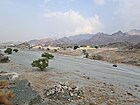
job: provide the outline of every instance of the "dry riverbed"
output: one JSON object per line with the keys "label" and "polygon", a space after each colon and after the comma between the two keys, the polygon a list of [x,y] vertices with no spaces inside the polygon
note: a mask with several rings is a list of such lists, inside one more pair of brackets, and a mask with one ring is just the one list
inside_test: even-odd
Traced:
{"label": "dry riverbed", "polygon": [[[15,72],[19,74],[19,76],[18,80],[27,80],[30,82],[32,89],[39,93],[41,97],[42,103],[39,105],[139,105],[140,103],[140,86],[139,82],[135,82],[135,85],[130,84],[131,91],[118,85],[116,85],[110,82],[100,80],[99,73],[96,77],[96,69],[95,68],[99,69],[104,68],[104,71],[113,69],[112,66],[107,65],[109,64],[104,64],[104,62],[101,66],[100,63],[96,62],[95,63],[88,60],[83,61],[84,59],[79,58],[55,55],[54,59],[50,61],[50,64],[48,68],[44,71],[39,71],[38,69],[30,67],[30,60],[32,61],[32,56],[34,60],[35,59],[39,57],[38,55],[34,55],[42,53],[26,52],[20,52],[19,55],[11,55],[11,62],[7,63],[4,63],[0,64],[0,71]],[[115,74],[112,70],[112,77],[116,78],[114,74],[120,75],[119,74],[119,72],[115,71],[116,72]],[[105,75],[101,78],[103,79],[107,79],[110,75]],[[130,80],[132,79],[130,73],[129,76]],[[27,59],[30,59],[29,63]],[[133,94],[135,93],[139,94],[137,95]],[[91,65],[93,67],[88,67]],[[102,70],[97,70],[99,72]],[[22,55],[24,56],[19,56]],[[24,59],[21,58],[23,57]]]}
{"label": "dry riverbed", "polygon": [[[110,48],[100,48],[98,49],[90,50],[86,50],[86,53],[88,53],[88,57],[89,59],[100,60],[105,61],[116,64],[117,63],[130,64],[128,65],[140,66],[140,49],[131,49],[133,50],[126,49]],[[79,49],[75,50],[72,50],[68,49],[66,50],[62,50],[58,51],[58,53],[66,55],[78,56],[84,55],[83,56],[87,56],[82,54],[84,53],[83,52],[83,51]]]}
{"label": "dry riverbed", "polygon": [[[79,75],[75,73],[56,73],[47,71],[43,72],[36,71],[32,72],[31,72],[24,74],[21,75],[22,79],[28,79],[34,89],[39,92],[42,98],[50,105],[62,105],[64,104],[69,105],[73,104],[78,105],[135,105],[139,103],[140,103],[140,99],[139,98],[134,96],[133,93],[130,92],[119,88],[109,83],[102,82],[97,80],[94,78],[90,78],[87,76],[83,75]],[[82,95],[81,94],[78,98],[78,93],[76,93],[77,95],[74,99],[72,94],[70,97],[70,95],[66,93],[70,91],[70,90],[65,91],[65,89],[63,93],[63,90],[58,92],[57,90],[55,91],[53,87],[59,86],[60,85],[65,86],[64,84],[68,82],[69,83],[68,86],[76,88],[83,92]],[[48,97],[44,95],[46,89],[54,91],[54,93],[48,95]],[[60,98],[58,97],[64,94],[66,94],[65,97],[62,97]],[[136,87],[139,91],[140,93],[140,88],[139,86],[137,87],[136,85]]]}

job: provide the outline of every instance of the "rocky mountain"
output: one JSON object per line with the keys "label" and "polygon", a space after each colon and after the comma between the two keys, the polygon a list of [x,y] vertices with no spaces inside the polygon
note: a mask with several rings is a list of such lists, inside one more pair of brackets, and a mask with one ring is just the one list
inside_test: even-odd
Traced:
{"label": "rocky mountain", "polygon": [[135,45],[132,47],[135,49],[140,49],[140,43],[139,43]]}
{"label": "rocky mountain", "polygon": [[95,35],[93,34],[79,34],[81,35],[77,35],[68,37],[69,39],[75,43],[77,43],[81,41],[90,39],[91,38]]}
{"label": "rocky mountain", "polygon": [[115,42],[113,43],[106,44],[102,45],[98,45],[101,47],[114,48],[127,48],[131,46],[133,46],[133,44],[128,42]]}
{"label": "rocky mountain", "polygon": [[134,29],[131,30],[127,32],[126,33],[126,34],[133,35],[140,35],[140,30]]}
{"label": "rocky mountain", "polygon": [[40,45],[44,45],[48,43],[50,44],[51,43],[56,39],[50,38],[46,38],[48,39],[38,39],[40,40],[37,39],[28,41],[28,42],[31,46]]}
{"label": "rocky mountain", "polygon": [[82,41],[88,40],[94,36],[94,34],[81,34],[79,35],[71,36],[67,37],[63,37],[59,39],[53,41],[55,42],[53,42],[55,45],[60,44],[77,44]]}
{"label": "rocky mountain", "polygon": [[17,41],[19,42],[8,41],[10,42],[0,43],[0,46],[12,46],[17,45],[23,42]]}
{"label": "rocky mountain", "polygon": [[110,35],[110,34],[103,33],[91,34],[83,34],[72,36],[67,37],[63,37],[59,39],[48,38],[48,39],[32,40],[28,42],[31,45],[36,45],[40,44],[47,45],[53,45],[68,44],[76,44],[80,45],[78,44],[91,45],[100,45],[112,43],[117,42],[127,42],[135,44],[140,43],[140,30],[135,30],[137,29],[133,30],[132,30],[128,32],[125,32],[125,33],[121,31],[116,32]]}
{"label": "rocky mountain", "polygon": [[119,31],[115,33],[114,33],[111,35],[106,34],[102,33],[98,33],[90,39],[83,42],[82,43],[89,45],[100,45],[112,43],[117,42],[127,42],[136,44],[140,42],[140,35],[130,35],[126,33],[124,33],[120,31]]}
{"label": "rocky mountain", "polygon": [[92,45],[97,45],[104,44],[109,42],[113,42],[113,38],[111,37],[107,34],[103,33],[97,33],[96,35],[91,38],[91,39],[80,42],[79,43],[79,44]]}

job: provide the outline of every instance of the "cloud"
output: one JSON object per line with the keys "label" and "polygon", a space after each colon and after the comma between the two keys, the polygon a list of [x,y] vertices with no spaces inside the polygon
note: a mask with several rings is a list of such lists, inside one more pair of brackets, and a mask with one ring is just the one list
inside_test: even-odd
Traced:
{"label": "cloud", "polygon": [[49,0],[44,0],[44,4],[46,4],[51,1]]}
{"label": "cloud", "polygon": [[66,12],[53,12],[47,11],[47,13],[45,13],[46,23],[50,24],[49,25],[49,28],[52,29],[54,34],[65,35],[81,34],[90,33],[95,33],[99,31],[102,31],[103,29],[103,25],[100,20],[98,16],[96,15],[92,17],[84,17],[79,14],[81,13],[71,10],[70,10]]}
{"label": "cloud", "polygon": [[117,27],[119,27],[121,29],[125,30],[129,30],[133,28],[140,28],[140,11],[139,13],[140,9],[140,0],[116,0],[114,1],[119,3],[119,4],[116,11],[115,12],[114,21],[118,22],[117,23]]}
{"label": "cloud", "polygon": [[105,0],[94,0],[95,3],[99,5],[101,5],[105,4]]}

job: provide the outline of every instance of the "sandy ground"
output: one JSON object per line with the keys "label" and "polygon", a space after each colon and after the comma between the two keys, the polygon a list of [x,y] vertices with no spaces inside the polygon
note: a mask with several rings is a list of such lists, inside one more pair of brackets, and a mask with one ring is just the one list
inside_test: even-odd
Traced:
{"label": "sandy ground", "polygon": [[[89,58],[92,59],[92,56],[96,55],[100,55],[104,58],[100,60],[105,61],[116,64],[117,63],[132,64],[130,65],[140,66],[140,50],[138,49],[134,49],[130,50],[126,49],[110,48],[97,48],[99,49],[90,50],[86,50],[86,51],[89,55],[88,59]],[[74,50],[66,49],[68,50],[59,50],[58,53],[67,55],[78,56],[82,56],[83,54],[83,53],[80,49]]]}
{"label": "sandy ground", "polygon": [[[30,83],[31,82],[33,89],[37,90],[44,99],[45,99],[43,93],[44,95],[44,89],[51,87],[61,82],[68,81],[77,86],[81,88],[84,92],[84,97],[81,99],[77,100],[73,102],[67,102],[69,103],[64,102],[64,104],[71,104],[73,103],[77,105],[137,105],[135,104],[139,105],[140,103],[140,102],[139,98],[134,96],[128,91],[124,90],[109,83],[99,81],[94,78],[88,79],[87,77],[79,75],[72,73],[59,73],[41,72],[35,71],[37,72],[32,72],[21,75],[22,79],[28,79]],[[63,103],[62,99],[61,101],[60,99],[58,102],[53,105],[55,105]],[[54,100],[50,100],[51,104],[52,105]],[[74,79],[71,79],[72,78]]]}
{"label": "sandy ground", "polygon": [[[17,54],[10,55],[11,62],[10,63],[0,64],[0,71],[15,72],[16,72],[21,75],[19,79],[26,79],[30,82],[33,89],[39,92],[39,93],[44,100],[44,103],[46,102],[50,105],[104,105],[140,105],[140,69],[138,68],[133,67],[129,67],[121,65],[120,66],[119,68],[113,68],[111,64],[103,62],[94,61],[77,57],[69,56],[64,56],[57,54],[55,54],[55,58],[52,60],[50,60],[50,64],[48,68],[44,71],[40,71],[36,68],[32,68],[30,64],[32,60],[39,58],[42,52],[22,51]],[[44,89],[51,87],[57,84],[63,82],[65,82],[68,81],[75,85],[81,89],[82,89],[84,93],[84,97],[78,100],[73,101],[69,102],[63,102],[63,100],[57,100],[49,99],[44,97]]]}

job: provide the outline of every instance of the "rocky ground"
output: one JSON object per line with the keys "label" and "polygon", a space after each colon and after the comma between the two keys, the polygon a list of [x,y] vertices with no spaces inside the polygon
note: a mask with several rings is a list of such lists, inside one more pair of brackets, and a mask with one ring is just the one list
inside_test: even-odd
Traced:
{"label": "rocky ground", "polygon": [[[67,73],[58,73],[46,72],[40,73],[36,71],[37,72],[31,73],[33,72],[28,73],[28,75],[24,75],[24,78],[28,78],[28,79],[31,83],[33,88],[38,91],[44,100],[44,103],[49,103],[49,105],[139,105],[140,101],[140,99],[139,98],[134,96],[133,93],[130,92],[117,87],[112,84],[99,81],[94,78],[89,78],[88,76],[75,74]],[[140,86],[136,86],[136,87],[140,93]],[[71,79],[71,76],[76,78],[73,80],[69,80],[70,77]],[[83,82],[83,83],[81,82],[82,80]],[[29,79],[32,78],[34,79]]]}
{"label": "rocky ground", "polygon": [[[87,52],[89,56],[87,57],[91,59],[106,61],[109,62],[116,64],[117,63],[132,64],[130,65],[140,66],[140,50],[138,49],[126,49],[110,48],[101,48],[97,49],[91,50],[86,50],[86,54]],[[83,51],[78,49],[76,50],[62,50],[58,51],[58,53],[67,55],[80,56],[81,56],[85,57],[87,55],[83,55]],[[94,58],[94,56],[99,56],[103,57],[101,59],[99,58]]]}
{"label": "rocky ground", "polygon": [[[139,105],[140,103],[140,97],[134,94],[135,93],[140,93],[140,84],[137,84],[133,85],[134,89],[130,86],[132,91],[130,91],[124,88],[122,88],[111,83],[106,81],[102,81],[93,76],[87,74],[79,68],[76,68],[78,66],[74,66],[79,61],[75,62],[74,60],[79,60],[84,62],[83,59],[78,58],[78,59],[66,57],[61,56],[63,57],[56,56],[58,57],[53,59],[55,60],[50,61],[50,66],[44,71],[39,71],[38,69],[30,67],[30,63],[27,60],[27,58],[30,59],[35,56],[35,53],[31,52],[30,56],[29,52],[21,52],[21,53],[13,55],[13,58],[11,54],[11,61],[8,63],[0,63],[0,71],[4,71],[12,73],[14,72],[14,76],[16,73],[19,75],[15,76],[13,83],[11,80],[11,76],[8,77],[9,81],[10,82],[14,84],[11,84],[9,89],[15,93],[15,95],[12,99],[11,102],[15,105],[19,104],[20,105]],[[87,66],[88,66],[88,62],[89,63],[93,64],[92,63],[91,61],[85,61]],[[72,70],[71,63],[68,62],[73,62],[73,64],[72,64],[75,69]],[[67,61],[70,65],[65,65]],[[96,64],[95,64],[94,68],[98,65]],[[131,81],[131,75],[129,75],[130,79]],[[29,56],[25,56],[25,53]],[[90,73],[90,70],[86,70],[89,71]],[[24,59],[21,58],[23,57]],[[62,66],[61,64],[62,61]]]}
{"label": "rocky ground", "polygon": [[[40,96],[36,91],[32,90],[32,89],[29,82],[27,81],[29,80],[18,80],[18,76],[15,80],[15,78],[12,78],[16,75],[11,73],[10,74],[8,73],[1,72],[0,75],[0,105],[2,104],[7,105],[12,105],[12,104],[15,105],[37,105],[41,104],[42,100]],[[10,102],[11,104],[9,104]]]}
{"label": "rocky ground", "polygon": [[91,56],[91,59],[93,55],[101,55],[103,58],[101,60],[113,63],[122,63],[129,64],[137,66],[140,66],[140,50],[130,50],[126,49],[122,50],[117,49],[113,50],[104,50],[100,52],[90,53],[92,54],[88,57],[90,58]]}

